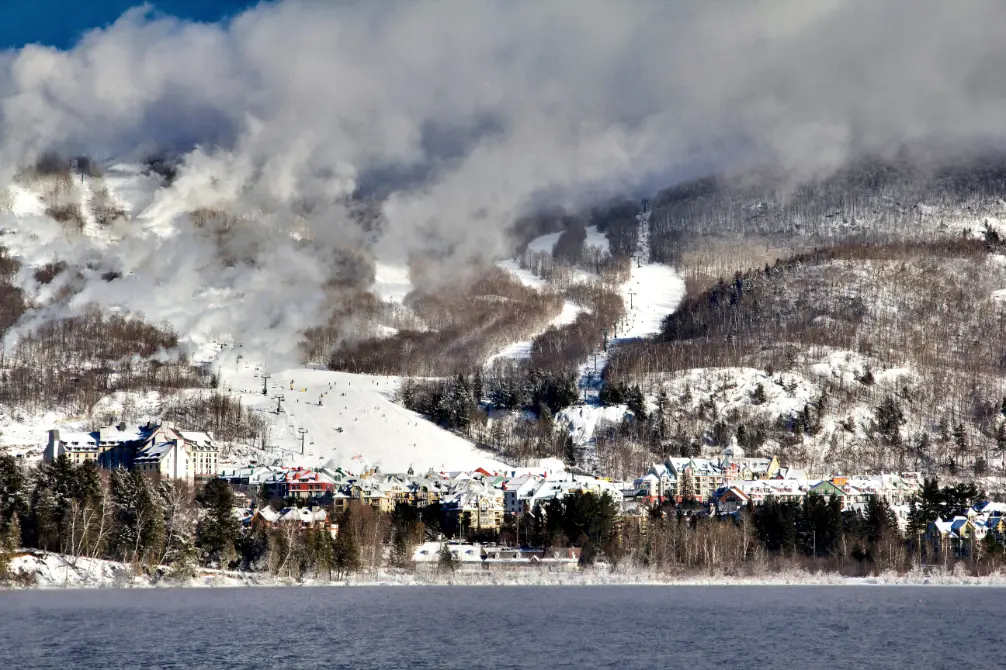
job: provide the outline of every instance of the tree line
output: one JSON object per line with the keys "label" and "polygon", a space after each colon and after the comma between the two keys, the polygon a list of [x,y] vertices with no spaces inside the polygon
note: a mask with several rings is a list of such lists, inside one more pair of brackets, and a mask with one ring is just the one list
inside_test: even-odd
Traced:
{"label": "tree line", "polygon": [[455,288],[435,293],[412,293],[405,302],[421,323],[421,328],[401,330],[388,336],[352,341],[332,354],[328,364],[331,369],[358,373],[415,376],[446,376],[466,373],[479,366],[493,353],[516,341],[530,339],[562,310],[563,297],[552,291],[540,291],[524,286],[515,278],[498,268],[488,268],[481,277],[460,291]]}
{"label": "tree line", "polygon": [[461,434],[508,463],[522,465],[534,459],[556,457],[571,465],[576,463],[576,453],[570,435],[558,427],[554,420],[555,415],[578,400],[577,380],[572,373],[553,373],[515,361],[501,361],[487,371],[476,370],[473,374],[435,380],[405,380],[399,391],[399,400],[406,408],[419,413],[441,426]]}

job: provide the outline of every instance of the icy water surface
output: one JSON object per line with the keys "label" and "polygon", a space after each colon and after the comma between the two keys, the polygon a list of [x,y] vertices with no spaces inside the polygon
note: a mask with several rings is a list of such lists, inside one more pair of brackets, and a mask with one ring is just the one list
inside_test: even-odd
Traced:
{"label": "icy water surface", "polygon": [[65,591],[61,592],[0,592],[0,668],[287,668],[748,668],[992,668],[1006,665],[1000,622],[1006,617],[1006,593],[1002,589],[911,587],[403,587]]}

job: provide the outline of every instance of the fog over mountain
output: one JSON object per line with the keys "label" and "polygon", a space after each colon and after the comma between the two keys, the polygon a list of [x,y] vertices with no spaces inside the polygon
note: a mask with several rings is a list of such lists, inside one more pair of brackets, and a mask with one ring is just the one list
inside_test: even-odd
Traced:
{"label": "fog over mountain", "polygon": [[[107,165],[167,153],[181,157],[177,179],[157,192],[147,217],[170,226],[118,226],[110,243],[68,240],[56,248],[62,259],[82,264],[97,257],[128,276],[128,282],[90,282],[68,307],[94,302],[145,312],[180,329],[211,333],[232,331],[279,357],[291,355],[297,332],[327,320],[323,283],[331,276],[334,249],[373,245],[378,255],[399,259],[432,249],[445,257],[444,273],[472,258],[510,252],[508,230],[518,216],[540,202],[573,206],[618,193],[643,192],[707,172],[757,164],[778,166],[794,181],[828,174],[857,154],[894,152],[908,143],[955,150],[1002,145],[1006,139],[1006,43],[1001,38],[1006,6],[996,0],[949,3],[938,0],[778,0],[713,2],[317,2],[290,0],[256,6],[225,24],[188,23],[137,7],[108,28],[88,33],[68,52],[35,45],[0,54],[0,169],[6,181],[45,151],[91,156]],[[220,208],[252,222],[232,232],[237,262],[222,266],[187,214],[198,208]],[[383,217],[377,241],[347,212],[347,200],[362,194],[378,198]],[[241,299],[193,302],[192,296],[215,288]]]}

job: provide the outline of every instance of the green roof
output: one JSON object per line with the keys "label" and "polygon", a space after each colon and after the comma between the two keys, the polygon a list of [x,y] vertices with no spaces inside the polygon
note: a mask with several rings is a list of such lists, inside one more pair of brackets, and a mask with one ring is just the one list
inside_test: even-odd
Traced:
{"label": "green roof", "polygon": [[846,496],[846,493],[829,481],[824,480],[820,482],[811,488],[810,491],[814,493],[830,495],[836,495],[842,497]]}

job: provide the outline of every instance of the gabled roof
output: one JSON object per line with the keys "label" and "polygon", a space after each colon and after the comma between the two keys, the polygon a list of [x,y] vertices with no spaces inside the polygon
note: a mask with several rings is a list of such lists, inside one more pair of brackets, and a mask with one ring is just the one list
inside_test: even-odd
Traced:
{"label": "gabled roof", "polygon": [[[149,444],[138,451],[135,458],[135,462],[160,462],[176,446],[174,441],[170,442],[162,442]],[[178,445],[183,449],[185,448]]]}
{"label": "gabled roof", "polygon": [[212,437],[205,432],[197,431],[186,431],[181,430],[177,431],[179,436],[188,443],[191,443],[200,448],[211,448],[215,447],[215,443]]}
{"label": "gabled roof", "polygon": [[831,482],[823,479],[822,481],[810,487],[810,491],[815,493],[827,495],[835,495],[839,497],[844,497],[848,494],[843,490]]}

